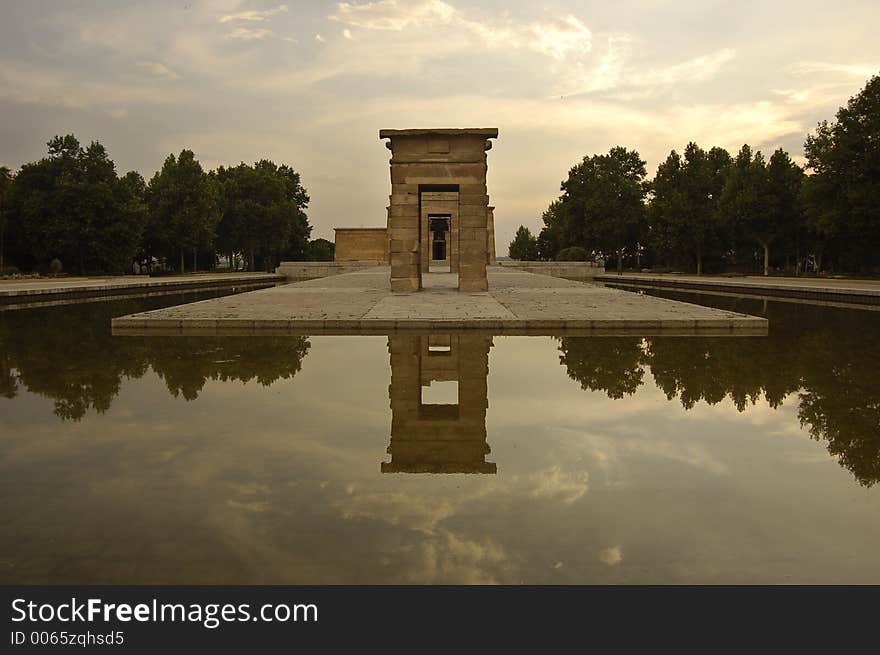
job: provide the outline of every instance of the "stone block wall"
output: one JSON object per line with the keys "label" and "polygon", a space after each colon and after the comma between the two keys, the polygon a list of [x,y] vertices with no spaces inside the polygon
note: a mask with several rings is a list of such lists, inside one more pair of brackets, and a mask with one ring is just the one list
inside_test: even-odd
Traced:
{"label": "stone block wall", "polygon": [[[459,289],[465,291],[486,291],[488,287],[486,272],[488,261],[488,198],[486,184],[487,150],[492,146],[488,139],[497,137],[498,131],[494,128],[381,130],[380,138],[389,140],[392,191],[388,211],[388,230],[390,242],[391,292],[413,292],[421,288],[421,275],[430,260],[427,217],[430,213],[447,214],[453,217],[450,228],[450,263],[459,274]],[[433,196],[457,192],[457,203],[450,195],[443,198]]]}
{"label": "stone block wall", "polygon": [[340,262],[363,261],[374,261],[387,263],[389,259],[388,246],[388,237],[386,228],[375,227],[367,228],[335,228],[335,261]]}

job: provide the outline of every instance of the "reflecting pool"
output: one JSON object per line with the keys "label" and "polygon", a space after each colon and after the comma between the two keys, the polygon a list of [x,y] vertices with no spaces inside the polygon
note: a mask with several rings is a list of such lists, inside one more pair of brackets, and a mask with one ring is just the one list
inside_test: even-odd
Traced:
{"label": "reflecting pool", "polygon": [[736,583],[880,582],[880,312],[665,292],[660,295],[768,317],[767,337],[505,337],[470,334],[292,337],[111,337],[109,318],[194,299],[161,297],[0,312],[0,583]]}

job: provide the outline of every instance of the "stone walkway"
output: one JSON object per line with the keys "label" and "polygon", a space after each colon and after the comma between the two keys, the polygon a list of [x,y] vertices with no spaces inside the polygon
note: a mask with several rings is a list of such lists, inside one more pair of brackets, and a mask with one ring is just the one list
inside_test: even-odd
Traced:
{"label": "stone walkway", "polygon": [[607,273],[596,278],[600,282],[651,288],[675,288],[685,290],[717,291],[721,292],[761,296],[844,302],[853,304],[880,305],[880,281],[806,278],[746,277],[722,277],[689,275],[625,274],[621,276]]}
{"label": "stone walkway", "polygon": [[125,276],[96,278],[0,280],[0,306],[40,303],[65,299],[85,298],[137,293],[168,292],[191,289],[224,287],[251,284],[270,283],[285,280],[284,276],[264,273],[219,273],[215,274],[197,274],[151,278],[146,276]]}
{"label": "stone walkway", "polygon": [[461,292],[448,288],[451,278],[431,278],[432,289],[410,294],[391,294],[387,266],[374,270],[346,274],[120,317],[112,321],[114,334],[242,333],[247,334],[385,334],[401,330],[432,331],[474,329],[500,334],[557,334],[605,332],[646,334],[656,332],[690,334],[766,334],[767,320],[736,313],[519,271],[489,269],[490,292]]}

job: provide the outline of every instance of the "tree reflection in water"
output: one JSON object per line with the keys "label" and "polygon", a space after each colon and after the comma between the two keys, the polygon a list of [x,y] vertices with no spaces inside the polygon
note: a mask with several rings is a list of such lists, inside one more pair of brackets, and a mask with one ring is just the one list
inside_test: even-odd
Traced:
{"label": "tree reflection in water", "polygon": [[568,337],[559,339],[560,360],[570,376],[585,389],[604,392],[613,399],[632,394],[643,384],[647,370],[670,401],[677,398],[687,411],[701,401],[714,405],[728,397],[741,413],[762,398],[774,409],[797,391],[798,417],[814,439],[826,442],[828,451],[865,486],[869,487],[880,481],[880,395],[876,371],[880,370],[880,312],[820,307],[802,304],[715,297],[696,297],[688,294],[658,293],[659,295],[767,317],[771,323],[768,337],[583,337]]}
{"label": "tree reflection in water", "polygon": [[255,380],[264,386],[293,376],[299,371],[310,346],[306,337],[185,337],[163,338],[110,336],[111,317],[171,304],[167,298],[160,298],[78,304],[43,309],[0,312],[0,394],[7,398],[15,398],[20,388],[52,399],[55,404],[54,413],[63,420],[80,420],[90,409],[100,413],[107,411],[120,390],[123,379],[138,379],[151,369],[161,377],[172,395],[190,400],[196,399],[208,380]]}
{"label": "tree reflection in water", "polygon": [[[866,487],[880,482],[880,395],[876,378],[880,367],[880,312],[663,292],[659,295],[767,317],[771,323],[768,337],[567,337],[559,339],[560,362],[584,390],[603,392],[615,400],[637,393],[650,373],[656,386],[671,400],[676,398],[687,411],[702,401],[712,405],[729,398],[740,412],[762,398],[774,409],[790,398],[797,398],[799,421],[816,440],[824,441],[829,452]],[[158,373],[173,396],[195,400],[208,380],[255,380],[264,385],[297,375],[310,346],[306,337],[111,337],[109,318],[174,303],[165,297],[0,312],[0,396],[11,399],[22,389],[53,399],[58,418],[77,421],[90,410],[105,412],[119,393],[123,380],[140,378],[150,369]]]}

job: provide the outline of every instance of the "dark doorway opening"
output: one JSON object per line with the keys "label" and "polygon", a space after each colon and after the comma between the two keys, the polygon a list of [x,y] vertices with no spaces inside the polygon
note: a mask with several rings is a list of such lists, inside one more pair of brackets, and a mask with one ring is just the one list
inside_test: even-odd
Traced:
{"label": "dark doorway opening", "polygon": [[429,216],[429,229],[431,236],[431,259],[434,261],[446,261],[448,256],[447,249],[447,240],[450,228],[450,216]]}

